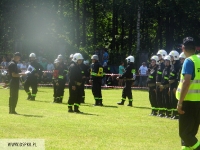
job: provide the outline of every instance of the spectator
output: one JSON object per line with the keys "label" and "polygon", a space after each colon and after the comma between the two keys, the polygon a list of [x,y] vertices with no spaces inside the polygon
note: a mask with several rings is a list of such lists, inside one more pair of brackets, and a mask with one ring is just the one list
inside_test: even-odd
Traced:
{"label": "spectator", "polygon": [[104,62],[108,63],[109,55],[107,51],[105,50],[103,50],[103,63],[106,63]]}
{"label": "spectator", "polygon": [[22,63],[20,67],[21,70],[26,70],[27,69],[27,65],[25,61],[22,61]]}
{"label": "spectator", "polygon": [[7,69],[8,67],[8,63],[6,59],[6,57],[3,57],[1,64],[1,68],[3,69]]}
{"label": "spectator", "polygon": [[[119,67],[119,73],[121,76],[124,72],[125,71],[124,66],[124,62],[121,62],[121,65]],[[119,79],[118,84],[118,86],[123,86],[123,79]]]}
{"label": "spectator", "polygon": [[40,63],[44,70],[47,70],[47,63],[45,58],[44,57]]}
{"label": "spectator", "polygon": [[145,62],[143,62],[141,67],[140,65],[139,72],[140,77],[139,81],[139,85],[137,86],[141,87],[146,86],[146,82],[148,71],[148,69]]}
{"label": "spectator", "polygon": [[47,73],[47,77],[50,79],[52,79],[52,73],[54,69],[55,69],[53,64],[49,61],[48,62],[47,67],[47,71],[50,71]]}

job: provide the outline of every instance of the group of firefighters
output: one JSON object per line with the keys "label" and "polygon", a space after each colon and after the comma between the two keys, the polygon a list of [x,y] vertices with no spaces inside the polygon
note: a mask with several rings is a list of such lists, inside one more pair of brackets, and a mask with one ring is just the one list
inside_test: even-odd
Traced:
{"label": "group of firefighters", "polygon": [[150,103],[152,107],[152,111],[150,115],[169,118],[174,119],[178,119],[177,104],[177,100],[175,96],[176,90],[177,89],[180,78],[181,71],[184,60],[186,58],[183,52],[180,55],[176,50],[172,50],[167,56],[167,52],[164,50],[159,50],[156,55],[152,56],[151,59],[151,65],[149,73],[149,76],[147,81],[149,89],[149,97]]}
{"label": "group of firefighters", "polygon": [[[64,63],[62,55],[58,55],[54,62],[55,68],[53,72],[53,85],[54,93],[53,95],[54,99],[53,103],[62,103],[63,99],[66,80],[66,75],[68,75],[69,83],[69,91],[68,108],[68,112],[75,112],[80,113],[79,108],[80,104],[83,103],[85,98],[84,85],[86,79],[89,79],[89,82],[92,86],[92,91],[95,101],[94,106],[103,106],[103,102],[102,95],[101,91],[102,79],[105,75],[103,67],[98,60],[99,59],[97,55],[93,55],[91,58],[92,62],[91,66],[88,66],[83,63],[84,57],[79,53],[74,54],[70,55],[71,61],[69,67]],[[175,96],[175,92],[177,88],[180,74],[181,70],[181,65],[185,58],[184,52],[179,55],[178,51],[172,50],[168,56],[166,50],[158,50],[157,55],[151,56],[151,66],[149,72],[149,76],[147,81],[149,89],[149,97],[152,108],[151,115],[156,115],[162,117],[170,117],[173,119],[178,119],[178,115],[176,107],[177,105],[177,100]],[[24,89],[28,95],[27,100],[35,100],[37,92],[37,78],[43,73],[43,69],[41,65],[37,62],[36,56],[33,52],[29,56],[30,60],[30,64],[26,72],[27,78],[24,84]],[[124,79],[125,83],[122,93],[122,97],[121,102],[116,103],[123,106],[127,97],[129,102],[127,106],[132,106],[132,102],[133,100],[131,86],[135,79],[135,71],[134,62],[135,60],[133,56],[129,56],[126,58],[127,62],[127,66],[124,73],[116,79]],[[33,88],[31,93],[29,87]]]}

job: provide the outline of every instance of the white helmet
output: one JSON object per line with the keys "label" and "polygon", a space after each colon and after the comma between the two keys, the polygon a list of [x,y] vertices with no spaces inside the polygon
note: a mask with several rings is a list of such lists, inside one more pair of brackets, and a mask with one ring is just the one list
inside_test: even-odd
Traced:
{"label": "white helmet", "polygon": [[93,55],[91,58],[91,59],[98,60],[99,60],[98,55]]}
{"label": "white helmet", "polygon": [[71,60],[73,58],[73,54],[71,54],[70,56]]}
{"label": "white helmet", "polygon": [[82,55],[83,54],[77,53],[76,52],[73,56],[73,57],[72,61],[77,62],[79,60],[83,60],[84,59]]}
{"label": "white helmet", "polygon": [[60,60],[56,59],[54,61],[55,65],[57,63],[59,63],[59,61]]}
{"label": "white helmet", "polygon": [[36,57],[35,53],[32,53],[28,56],[31,58],[36,58]]}
{"label": "white helmet", "polygon": [[63,59],[63,57],[60,53],[57,57],[57,59],[60,59],[58,60]]}
{"label": "white helmet", "polygon": [[164,60],[169,60],[171,63],[171,59],[170,55],[168,55],[164,57]]}
{"label": "white helmet", "polygon": [[184,53],[183,51],[179,56],[179,60],[181,58],[186,58],[185,54]]}
{"label": "white helmet", "polygon": [[159,50],[157,53],[157,55],[161,55],[164,60],[165,56],[167,56],[167,52],[163,49]]}
{"label": "white helmet", "polygon": [[128,62],[134,62],[135,61],[134,56],[128,56],[126,59],[128,64]]}
{"label": "white helmet", "polygon": [[155,55],[151,57],[151,60],[155,60],[157,65],[158,63],[159,65],[159,59],[157,55]]}
{"label": "white helmet", "polygon": [[179,54],[176,50],[172,50],[169,54],[171,56],[173,56],[174,60],[179,60]]}

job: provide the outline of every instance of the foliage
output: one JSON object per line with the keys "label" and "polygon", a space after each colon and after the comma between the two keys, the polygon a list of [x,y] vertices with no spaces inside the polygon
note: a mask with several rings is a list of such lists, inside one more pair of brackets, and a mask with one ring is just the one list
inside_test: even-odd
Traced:
{"label": "foliage", "polygon": [[185,36],[193,36],[199,44],[200,36],[199,37],[200,29],[200,0],[192,1],[192,2],[184,0],[99,0],[55,0],[41,1],[19,0],[1,0],[0,5],[0,49],[1,53],[7,52],[10,53],[15,50],[20,50],[24,52],[36,51],[38,53],[42,52],[48,55],[56,55],[60,52],[68,54],[80,51],[87,55],[87,56],[92,54],[96,48],[107,48],[111,54],[116,57],[111,62],[116,63],[118,59],[116,56],[120,55],[120,59],[124,59],[125,56],[131,54],[136,54],[137,36],[136,38],[137,9],[139,5],[141,9],[141,24],[140,31],[141,35],[140,40],[141,41],[140,50],[149,53],[155,53],[158,49],[162,48],[168,51],[172,49],[176,48],[177,44],[180,44]]}

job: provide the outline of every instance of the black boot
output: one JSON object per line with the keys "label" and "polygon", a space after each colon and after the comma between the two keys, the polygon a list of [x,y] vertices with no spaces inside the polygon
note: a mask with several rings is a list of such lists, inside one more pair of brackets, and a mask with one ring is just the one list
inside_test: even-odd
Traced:
{"label": "black boot", "polygon": [[35,101],[35,96],[31,96],[30,100],[33,101]]}
{"label": "black boot", "polygon": [[99,100],[99,106],[103,106],[102,100]]}
{"label": "black boot", "polygon": [[74,112],[72,106],[68,106],[68,112],[70,113]]}
{"label": "black boot", "polygon": [[31,94],[29,92],[27,99],[28,100],[32,99],[31,98]]}
{"label": "black boot", "polygon": [[151,113],[148,115],[153,116],[154,112],[153,108],[151,112]]}
{"label": "black boot", "polygon": [[119,105],[124,105],[125,100],[121,100],[123,101],[116,103]]}
{"label": "black boot", "polygon": [[94,106],[99,106],[99,100],[95,100],[95,102]]}
{"label": "black boot", "polygon": [[63,98],[60,97],[58,100],[58,103],[62,103]]}
{"label": "black boot", "polygon": [[155,116],[157,116],[158,112],[158,110],[152,110],[154,111],[152,115]]}
{"label": "black boot", "polygon": [[179,119],[179,115],[177,111],[174,111],[174,116],[171,118],[176,120],[177,119]]}
{"label": "black boot", "polygon": [[160,110],[158,116],[160,117],[164,117],[165,116],[164,111],[165,110]]}
{"label": "black boot", "polygon": [[132,107],[132,101],[129,101],[129,103],[130,104],[126,105]]}
{"label": "black boot", "polygon": [[9,109],[9,114],[17,114],[17,111],[16,113],[15,108],[11,107]]}
{"label": "black boot", "polygon": [[83,113],[79,110],[79,106],[75,105],[74,106],[74,112],[77,113]]}

